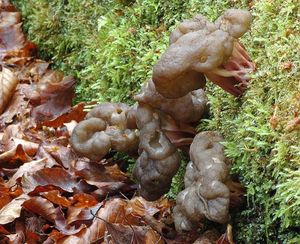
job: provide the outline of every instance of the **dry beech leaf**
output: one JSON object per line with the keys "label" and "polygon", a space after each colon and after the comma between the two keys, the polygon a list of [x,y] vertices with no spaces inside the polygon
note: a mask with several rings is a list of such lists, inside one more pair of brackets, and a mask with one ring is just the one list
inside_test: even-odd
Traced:
{"label": "dry beech leaf", "polygon": [[45,197],[47,199],[53,203],[63,207],[67,207],[71,206],[71,202],[67,199],[65,197],[61,196],[59,191],[57,190],[52,190],[52,191],[41,193],[41,195]]}
{"label": "dry beech leaf", "polygon": [[82,183],[84,182],[77,182],[77,179],[71,175],[65,170],[61,168],[45,168],[40,170],[33,173],[25,173],[22,178],[21,184],[25,193],[29,193],[35,190],[36,187],[48,186],[49,185],[53,186],[58,187],[63,190],[68,192],[72,192],[75,190],[81,191],[85,191],[87,186],[89,185]]}
{"label": "dry beech leaf", "polygon": [[39,145],[41,146],[39,147],[37,152],[35,156],[37,158],[47,158],[48,165],[59,166],[59,165],[55,159],[46,151],[43,145]]}
{"label": "dry beech leaf", "polygon": [[21,18],[21,14],[17,12],[1,12],[0,15],[1,22],[0,24],[0,28],[7,27],[14,25],[20,22]]}
{"label": "dry beech leaf", "polygon": [[26,84],[19,84],[16,89],[14,94],[11,99],[9,106],[6,108],[5,112],[2,113],[0,117],[0,128],[4,127],[8,124],[12,123],[15,118],[19,119],[18,120],[18,121],[22,121],[26,120],[30,121],[30,117],[29,119],[28,117],[30,110],[29,102],[30,101],[26,100],[26,96],[25,94],[26,90],[30,90],[30,85]]}
{"label": "dry beech leaf", "polygon": [[104,166],[100,164],[94,162],[90,162],[78,161],[75,166],[77,170],[76,175],[79,176],[88,181],[101,183],[106,182],[129,182],[129,180],[128,175],[121,171],[117,165],[109,166]]}
{"label": "dry beech leaf", "polygon": [[76,221],[92,220],[94,217],[93,213],[95,214],[100,208],[102,205],[102,203],[97,203],[97,204],[91,207],[78,207],[72,206],[68,208],[67,217],[67,223],[70,224]]}
{"label": "dry beech leaf", "polygon": [[17,218],[20,217],[21,209],[22,209],[22,205],[29,197],[28,195],[24,194],[23,194],[18,197],[14,199],[0,210],[0,224],[4,225],[13,221]]}
{"label": "dry beech leaf", "polygon": [[16,167],[19,165],[15,163],[19,162],[28,162],[32,160],[26,153],[24,150],[22,145],[19,145],[1,154],[0,155],[0,166],[3,167],[11,168],[12,167],[16,164]]}
{"label": "dry beech leaf", "polygon": [[43,146],[46,151],[60,164],[65,168],[70,168],[70,166],[75,160],[77,158],[75,154],[71,149],[70,147],[66,147],[61,145],[53,144],[49,144],[51,145],[45,145]]}
{"label": "dry beech leaf", "polygon": [[23,203],[23,206],[26,210],[36,214],[43,217],[45,219],[55,224],[55,226],[62,234],[71,235],[79,232],[84,226],[85,225],[82,225],[78,228],[74,227],[76,226],[71,226],[66,223],[66,220],[63,213],[60,208],[60,207],[55,208],[53,204],[48,200],[41,197],[32,197],[32,198],[28,200]]}
{"label": "dry beech leaf", "polygon": [[0,114],[2,114],[14,93],[18,83],[19,83],[19,81],[12,71],[6,68],[3,68],[1,73],[0,74]]}
{"label": "dry beech leaf", "polygon": [[75,80],[71,77],[65,77],[62,81],[58,82],[52,82],[46,83],[44,88],[40,92],[40,105],[33,108],[31,112],[31,116],[36,119],[37,123],[42,123],[45,121],[54,120],[58,117],[70,111],[71,109],[72,100],[74,96],[74,90]]}
{"label": "dry beech leaf", "polygon": [[17,183],[17,179],[21,178],[25,173],[31,172],[35,172],[49,165],[47,165],[47,159],[45,158],[41,158],[43,159],[36,160],[26,163],[19,167],[17,171],[9,180],[5,185],[8,187],[12,187],[13,186]]}
{"label": "dry beech leaf", "polygon": [[42,124],[45,126],[52,127],[56,128],[61,126],[72,121],[78,122],[82,121],[85,117],[86,116],[86,112],[84,110],[85,103],[80,103],[71,108],[71,110],[66,113],[63,114],[53,120],[48,120],[43,122]]}
{"label": "dry beech leaf", "polygon": [[127,201],[120,199],[114,199],[106,202],[104,207],[99,209],[99,211],[94,213],[98,218],[95,217],[93,222],[90,226],[83,229],[75,235],[67,237],[61,239],[56,243],[61,243],[66,244],[76,240],[76,243],[91,243],[99,240],[104,237],[106,226],[105,222],[101,219],[103,219],[108,222],[113,223],[119,223],[137,225],[140,221],[139,217],[134,216],[126,212]]}
{"label": "dry beech leaf", "polygon": [[0,226],[0,234],[5,234],[5,235],[9,234],[9,230],[8,232],[1,224]]}
{"label": "dry beech leaf", "polygon": [[0,28],[0,35],[1,39],[0,54],[1,52],[0,58],[3,59],[9,52],[17,54],[19,53],[18,51],[24,48],[26,44],[26,40],[21,27],[21,23],[19,23],[12,26],[9,26]]}
{"label": "dry beech leaf", "polygon": [[110,242],[111,240],[113,244],[120,244],[118,243],[127,244],[147,244],[158,243],[156,244],[164,243],[160,235],[147,226],[131,226],[119,224],[116,224],[106,223],[107,233],[106,231],[104,239],[108,242],[106,243],[112,243]]}
{"label": "dry beech leaf", "polygon": [[91,207],[95,206],[98,202],[95,198],[95,197],[89,194],[83,193],[77,193],[79,194],[75,194],[72,198],[72,205],[76,207]]}
{"label": "dry beech leaf", "polygon": [[12,199],[12,198],[9,193],[9,189],[7,187],[1,186],[0,187],[0,209],[9,203]]}
{"label": "dry beech leaf", "polygon": [[[104,238],[106,227],[106,223],[116,223],[124,225],[129,225],[133,226],[144,225],[143,217],[146,215],[151,215],[156,213],[161,206],[159,201],[153,202],[148,202],[140,197],[136,197],[131,200],[118,199],[118,198],[107,201],[102,206],[97,212],[92,213],[98,217],[95,217],[92,224],[88,227],[84,228],[78,233],[74,236],[65,237],[59,240],[57,243],[73,243],[70,241],[79,241],[76,243],[91,243]],[[88,217],[88,215],[85,211],[84,217]],[[139,206],[137,210],[133,206]],[[163,205],[167,204],[162,201]]]}

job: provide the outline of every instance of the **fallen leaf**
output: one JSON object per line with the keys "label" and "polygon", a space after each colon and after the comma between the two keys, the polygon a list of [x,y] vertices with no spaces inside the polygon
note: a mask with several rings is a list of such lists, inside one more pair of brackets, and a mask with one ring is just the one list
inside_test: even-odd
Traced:
{"label": "fallen leaf", "polygon": [[110,241],[115,244],[121,243],[128,244],[150,244],[155,243],[159,244],[164,242],[160,236],[154,231],[150,228],[146,226],[131,226],[119,224],[115,224],[109,223],[106,222],[107,233],[106,231],[104,239],[110,243]]}
{"label": "fallen leaf", "polygon": [[21,210],[22,208],[22,204],[29,198],[26,194],[22,194],[22,195],[14,199],[0,210],[0,224],[4,225],[13,221],[17,218],[20,217]]}
{"label": "fallen leaf", "polygon": [[48,200],[41,197],[33,197],[23,203],[23,207],[28,211],[34,213],[55,224],[55,226],[62,234],[71,235],[79,232],[84,226],[85,225],[82,225],[78,228],[74,227],[76,226],[71,226],[66,223],[66,220],[63,213],[60,208],[60,207],[55,208],[53,204]]}
{"label": "fallen leaf", "polygon": [[50,82],[43,87],[40,92],[40,105],[33,108],[31,112],[31,116],[40,124],[46,121],[54,120],[58,117],[70,111],[71,109],[72,100],[74,96],[74,90],[75,80],[71,77],[66,77],[60,82]]}
{"label": "fallen leaf", "polygon": [[0,58],[2,59],[10,52],[18,52],[18,50],[22,50],[25,46],[26,44],[26,40],[21,27],[21,23],[20,23],[13,25],[0,28],[0,39],[1,43],[0,48],[0,54],[1,52]]}
{"label": "fallen leaf", "polygon": [[51,145],[45,145],[43,146],[46,151],[61,165],[65,168],[70,168],[73,161],[74,161],[78,158],[77,157],[70,147],[66,147],[61,145],[53,144],[49,144]]}
{"label": "fallen leaf", "polygon": [[42,193],[40,194],[43,196],[47,199],[53,203],[63,207],[67,207],[71,206],[72,203],[66,198],[60,195],[60,192],[57,190],[53,190],[51,191],[50,191]]}
{"label": "fallen leaf", "polygon": [[96,214],[96,213],[100,208],[102,205],[102,203],[97,203],[96,205],[89,207],[84,207],[72,206],[68,208],[67,217],[67,223],[70,224],[76,221],[82,221],[91,220],[95,217],[94,216],[92,213]]}
{"label": "fallen leaf", "polygon": [[9,188],[13,186],[17,183],[17,179],[21,178],[25,173],[34,172],[35,172],[47,166],[51,166],[49,165],[47,165],[47,159],[45,158],[41,158],[43,159],[36,160],[26,163],[19,167],[17,171],[9,180],[5,185]]}
{"label": "fallen leaf", "polygon": [[7,105],[14,93],[17,85],[19,81],[12,71],[6,68],[2,68],[2,72],[0,74],[0,115],[5,110]]}
{"label": "fallen leaf", "polygon": [[9,230],[8,232],[1,224],[0,226],[0,234],[5,234],[5,235],[9,234]]}
{"label": "fallen leaf", "polygon": [[72,198],[72,205],[76,207],[90,207],[94,206],[99,202],[93,196],[85,193],[77,193],[79,194],[75,194]]}
{"label": "fallen leaf", "polygon": [[47,186],[49,185],[57,187],[65,191],[69,192],[73,192],[74,190],[83,191],[84,191],[87,186],[82,182],[77,182],[77,180],[74,176],[70,175],[67,171],[61,168],[55,167],[57,168],[46,168],[39,170],[35,172],[25,173],[22,178],[21,183],[22,186],[25,193],[29,193],[35,190],[36,187],[41,186]]}
{"label": "fallen leaf", "polygon": [[4,168],[11,168],[18,167],[21,161],[23,164],[24,162],[28,162],[32,160],[26,153],[24,150],[22,145],[19,145],[14,148],[10,149],[10,150],[0,154],[0,166]]}
{"label": "fallen leaf", "polygon": [[21,17],[20,13],[16,12],[0,12],[0,20],[1,18],[0,28],[7,27],[14,25],[20,22],[21,18]]}
{"label": "fallen leaf", "polygon": [[81,121],[85,118],[86,114],[86,113],[84,110],[85,103],[81,102],[83,103],[80,103],[71,108],[71,110],[59,116],[53,120],[48,120],[43,122],[42,125],[50,127],[59,128],[57,127],[63,126],[63,125],[72,121],[80,122]]}
{"label": "fallen leaf", "polygon": [[216,244],[217,241],[219,237],[219,234],[215,231],[213,230],[209,230],[205,232],[192,244]]}
{"label": "fallen leaf", "polygon": [[0,129],[11,123],[15,120],[19,121],[30,120],[28,117],[31,108],[28,108],[29,104],[29,101],[27,100],[24,92],[28,89],[30,89],[30,85],[26,84],[19,84],[16,89],[15,92],[12,97],[9,104],[5,111],[5,112],[0,115]]}
{"label": "fallen leaf", "polygon": [[117,165],[109,166],[105,166],[101,164],[93,162],[77,161],[75,167],[77,170],[76,175],[88,181],[94,182],[98,182],[100,184],[104,182],[129,182],[129,178],[127,174],[121,171]]}

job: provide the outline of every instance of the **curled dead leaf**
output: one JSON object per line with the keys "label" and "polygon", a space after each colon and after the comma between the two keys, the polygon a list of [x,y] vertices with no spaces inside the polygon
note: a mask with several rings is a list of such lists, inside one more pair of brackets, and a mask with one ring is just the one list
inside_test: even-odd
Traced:
{"label": "curled dead leaf", "polygon": [[68,192],[72,192],[76,190],[80,192],[86,190],[88,186],[82,182],[78,182],[76,178],[68,173],[67,171],[61,168],[55,167],[57,168],[46,168],[39,170],[35,172],[25,173],[22,178],[21,182],[23,189],[25,193],[33,193],[36,187],[47,186],[52,186],[57,187],[63,190]]}
{"label": "curled dead leaf", "polygon": [[14,93],[16,88],[19,81],[12,71],[6,68],[3,68],[1,73],[0,74],[0,114],[2,114]]}
{"label": "curled dead leaf", "polygon": [[71,206],[71,202],[66,198],[62,196],[58,190],[52,190],[52,191],[41,193],[41,195],[45,197],[47,199],[53,203],[63,207],[67,207]]}
{"label": "curled dead leaf", "polygon": [[84,226],[82,225],[78,228],[74,227],[76,226],[71,226],[66,223],[66,220],[62,211],[60,207],[55,208],[55,206],[48,200],[41,197],[33,197],[23,203],[23,207],[28,211],[34,213],[55,224],[55,226],[62,234],[71,235],[79,232]]}
{"label": "curled dead leaf", "polygon": [[17,218],[20,217],[22,206],[22,205],[29,197],[25,194],[23,194],[18,197],[14,199],[9,203],[6,205],[1,209],[0,210],[0,224],[3,225],[9,223],[13,221]]}

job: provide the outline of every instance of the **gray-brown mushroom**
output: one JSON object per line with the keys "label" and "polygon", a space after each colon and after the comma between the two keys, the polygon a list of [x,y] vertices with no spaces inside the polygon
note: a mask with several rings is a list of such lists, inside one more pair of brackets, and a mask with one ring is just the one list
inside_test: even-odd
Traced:
{"label": "gray-brown mushroom", "polygon": [[[129,106],[121,103],[103,103],[94,108],[86,115],[86,119],[80,122],[75,128],[71,137],[71,144],[73,148],[79,155],[87,157],[93,160],[100,160],[112,149],[121,152],[128,152],[137,151],[138,143],[138,133],[135,129],[135,120],[132,114],[133,112]],[[126,118],[130,113],[130,121]]]}
{"label": "gray-brown mushroom", "polygon": [[171,184],[172,178],[178,170],[180,163],[180,157],[175,147],[163,133],[160,127],[160,119],[159,115],[151,106],[144,104],[140,104],[137,109],[136,117],[137,125],[140,130],[139,158],[137,160],[133,173],[133,175],[136,179],[138,183],[138,188],[141,195],[148,200],[156,200],[159,198],[169,190]]}
{"label": "gray-brown mushroom", "polygon": [[175,226],[178,231],[188,231],[198,227],[200,222],[206,218],[212,221],[220,223],[227,223],[229,216],[229,211],[230,191],[225,183],[228,178],[228,168],[224,154],[224,150],[222,144],[220,143],[223,139],[221,135],[218,132],[208,131],[206,132],[201,132],[195,137],[190,149],[190,156],[191,162],[188,164],[185,176],[185,189],[177,195],[176,204],[173,214],[174,218]]}
{"label": "gray-brown mushroom", "polygon": [[230,9],[217,19],[216,23],[209,23],[203,16],[198,15],[192,20],[185,21],[176,29],[172,32],[170,39],[171,45],[162,56],[154,67],[152,78],[158,92],[166,98],[178,98],[188,94],[190,91],[205,87],[205,81],[203,74],[210,80],[235,96],[241,95],[246,86],[249,79],[248,75],[255,68],[243,46],[236,40],[240,37],[249,29],[251,21],[251,14],[247,11],[234,9]]}
{"label": "gray-brown mushroom", "polygon": [[202,89],[200,89],[190,92],[186,95],[182,97],[174,99],[169,99],[164,97],[159,93],[157,92],[154,84],[152,80],[148,80],[144,85],[140,94],[139,94],[134,97],[136,101],[151,105],[154,108],[162,111],[168,114],[177,121],[185,123],[190,123],[197,122],[203,115],[207,107],[207,97]]}

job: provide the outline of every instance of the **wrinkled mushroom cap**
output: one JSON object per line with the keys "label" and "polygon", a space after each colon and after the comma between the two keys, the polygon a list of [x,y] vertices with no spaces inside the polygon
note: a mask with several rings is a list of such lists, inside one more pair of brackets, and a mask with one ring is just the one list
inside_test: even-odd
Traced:
{"label": "wrinkled mushroom cap", "polygon": [[228,9],[224,14],[217,19],[215,23],[218,28],[228,33],[235,38],[238,38],[244,35],[247,30],[249,29],[251,24],[252,18],[251,14],[247,11],[238,9]]}

